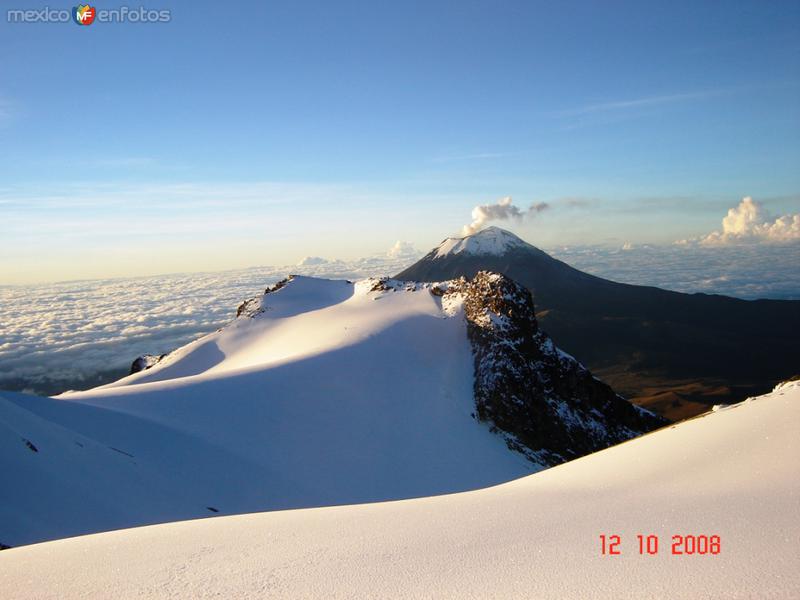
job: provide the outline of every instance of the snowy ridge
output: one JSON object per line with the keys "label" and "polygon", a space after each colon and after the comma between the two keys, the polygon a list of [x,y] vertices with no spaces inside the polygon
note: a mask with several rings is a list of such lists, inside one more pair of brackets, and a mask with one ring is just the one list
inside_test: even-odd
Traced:
{"label": "snowy ridge", "polygon": [[[237,318],[227,326],[160,358],[143,361],[143,369],[114,383],[87,391],[65,394],[55,399],[0,392],[1,470],[8,475],[0,511],[0,543],[10,546],[122,527],[223,514],[401,499],[464,491],[508,481],[581,454],[613,444],[661,425],[653,415],[644,416],[554,347],[537,329],[530,294],[503,276],[481,273],[474,280],[422,283],[373,278],[355,282],[295,276],[277,284],[239,307]],[[48,499],[61,498],[56,507]]]}
{"label": "snowy ridge", "polygon": [[432,258],[443,258],[459,254],[476,256],[483,255],[501,256],[511,250],[518,248],[531,246],[515,235],[503,229],[494,226],[490,226],[474,234],[460,238],[448,238],[432,251]]}
{"label": "snowy ridge", "polygon": [[460,305],[423,290],[404,291],[406,284],[372,279],[354,283],[294,276],[287,284],[258,298],[252,318],[244,313],[229,325],[175,351],[148,368],[109,385],[52,399],[0,391],[0,471],[5,475],[0,504],[0,543],[10,546],[130,526],[224,514],[411,498],[485,487],[526,475],[540,468],[507,448],[503,439],[474,419],[472,354]]}
{"label": "snowy ridge", "polygon": [[[298,332],[289,327],[290,336],[323,339],[326,326],[337,322],[318,309],[329,303],[356,303],[362,319],[370,311],[357,304],[365,299],[377,302],[391,293],[393,302],[405,303],[404,294],[422,293],[423,297],[433,296],[443,317],[466,317],[468,335],[474,356],[476,416],[503,434],[509,447],[526,455],[537,466],[550,466],[620,442],[665,424],[664,420],[625,401],[592,375],[572,357],[558,349],[549,337],[538,329],[531,293],[501,274],[479,272],[474,278],[440,282],[416,282],[374,277],[353,283],[292,276],[266,289],[264,294],[243,302],[237,310],[237,322],[160,360],[143,376],[124,379],[113,386],[193,374],[185,364],[204,366],[208,375],[243,368],[261,367],[269,353],[290,352],[292,344],[287,335],[276,340],[275,330],[288,327],[282,320],[302,314],[302,320],[319,323],[312,335],[307,327]],[[335,334],[317,351],[325,351],[333,339],[336,344],[349,342]],[[220,358],[213,366],[204,359],[188,358],[210,354]],[[303,341],[305,351],[315,344]],[[299,357],[294,353],[275,360]],[[339,333],[355,331],[346,327]],[[468,311],[461,310],[466,301]],[[185,366],[173,366],[177,361]]]}
{"label": "snowy ridge", "polygon": [[[800,444],[800,382],[777,387],[773,393],[680,424],[505,485],[453,495],[388,503],[243,515],[138,528],[1,551],[0,560],[5,595],[16,598],[162,597],[407,598],[528,598],[568,600],[590,598],[763,598],[796,599],[800,584],[796,544],[800,536]],[[669,550],[673,535],[720,535],[720,554],[673,556]],[[622,555],[610,557],[600,554],[600,533],[620,535]],[[636,534],[659,535],[659,554],[639,556]]]}

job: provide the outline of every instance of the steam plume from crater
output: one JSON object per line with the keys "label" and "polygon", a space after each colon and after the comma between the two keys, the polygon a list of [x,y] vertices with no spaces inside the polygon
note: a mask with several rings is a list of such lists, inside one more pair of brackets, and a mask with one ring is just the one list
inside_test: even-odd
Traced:
{"label": "steam plume from crater", "polygon": [[479,231],[490,222],[495,221],[512,220],[520,222],[541,212],[550,207],[546,202],[533,203],[527,209],[523,210],[513,204],[512,198],[508,196],[499,200],[496,204],[480,205],[474,207],[471,214],[472,218],[472,222],[462,228],[462,235],[465,236],[471,235]]}

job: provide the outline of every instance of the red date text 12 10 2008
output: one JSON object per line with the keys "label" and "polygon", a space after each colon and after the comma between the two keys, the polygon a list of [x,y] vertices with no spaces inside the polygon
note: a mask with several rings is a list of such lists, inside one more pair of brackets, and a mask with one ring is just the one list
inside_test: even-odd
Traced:
{"label": "red date text 12 10 2008", "polygon": [[[719,535],[672,535],[671,555],[704,555],[708,554],[716,555],[721,553],[721,540]],[[659,537],[655,535],[637,535],[638,555],[655,555],[659,553]],[[608,535],[602,534],[600,538],[602,555],[622,555],[622,541],[619,535]]]}

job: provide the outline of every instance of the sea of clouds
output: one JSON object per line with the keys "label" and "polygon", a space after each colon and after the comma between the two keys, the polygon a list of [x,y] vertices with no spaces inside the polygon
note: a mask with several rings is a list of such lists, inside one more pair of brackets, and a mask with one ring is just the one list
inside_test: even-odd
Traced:
{"label": "sea of clouds", "polygon": [[51,395],[70,389],[86,389],[118,379],[128,373],[132,362],[138,355],[165,353],[224,325],[235,317],[237,307],[243,300],[262,293],[265,287],[293,273],[343,279],[355,279],[398,272],[415,260],[418,254],[411,256],[406,249],[391,256],[368,258],[350,262],[332,261],[317,257],[304,259],[299,265],[280,267],[262,267],[213,273],[180,274],[124,279],[77,281],[19,286],[0,286],[0,389]]}
{"label": "sea of clouds", "polygon": [[[292,273],[347,279],[395,274],[420,257],[410,244],[398,242],[388,255],[347,262],[309,256],[298,265],[283,267],[263,267],[215,273],[178,274],[141,278],[67,282],[24,286],[0,286],[0,388],[49,395],[72,389],[86,389],[127,375],[132,360],[143,353],[160,354],[171,350],[231,322],[241,301],[263,292],[264,287]],[[761,298],[800,299],[800,243],[780,245],[708,246],[698,244],[649,247],[602,248],[598,247],[564,247],[547,249],[552,255],[582,270],[617,281],[656,286],[686,292],[720,293],[748,299]]]}
{"label": "sea of clouds", "polygon": [[548,249],[551,255],[579,269],[604,278],[625,283],[654,286],[687,293],[721,294],[751,300],[762,298],[792,300],[800,299],[800,243],[723,245],[715,246],[678,244],[663,246],[636,246],[628,244],[621,248],[593,247],[564,247]]}

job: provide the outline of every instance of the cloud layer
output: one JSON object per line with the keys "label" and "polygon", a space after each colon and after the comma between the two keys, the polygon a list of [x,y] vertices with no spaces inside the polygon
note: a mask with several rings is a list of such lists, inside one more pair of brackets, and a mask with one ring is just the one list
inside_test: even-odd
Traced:
{"label": "cloud layer", "polygon": [[69,282],[21,286],[0,286],[0,389],[20,390],[49,395],[72,389],[84,389],[114,380],[126,374],[134,358],[145,353],[159,354],[170,351],[222,326],[234,318],[237,306],[245,299],[261,292],[267,286],[293,273],[344,279],[393,274],[408,266],[414,259],[407,256],[390,257],[380,255],[351,261],[303,260],[300,265],[281,267],[264,267],[216,273],[182,274],[152,277]]}
{"label": "cloud layer", "polygon": [[723,294],[746,299],[768,298],[800,300],[800,244],[687,245],[652,246],[627,244],[621,248],[611,248],[592,246],[550,248],[552,255],[575,267],[598,276],[626,283],[655,286],[687,293]]}
{"label": "cloud layer", "polygon": [[495,204],[487,205],[479,205],[473,208],[471,215],[472,217],[472,222],[462,228],[462,235],[466,236],[471,235],[479,231],[489,223],[494,221],[515,220],[520,221],[524,219],[535,215],[550,207],[547,203],[542,202],[532,204],[527,210],[522,210],[518,207],[514,205],[511,197],[504,197]]}
{"label": "cloud layer", "polygon": [[[85,389],[125,376],[134,357],[146,353],[158,354],[169,351],[230,322],[241,301],[261,292],[266,286],[292,273],[348,279],[397,273],[419,256],[408,243],[398,242],[387,254],[351,261],[303,261],[303,265],[268,267],[222,272],[19,286],[0,286],[0,389],[22,390],[49,395],[69,389]],[[590,273],[622,282],[658,286],[685,292],[721,293],[746,298],[773,298],[800,299],[800,244],[694,245],[664,247],[628,246],[626,250],[595,247],[576,247],[548,249],[554,256]]]}

